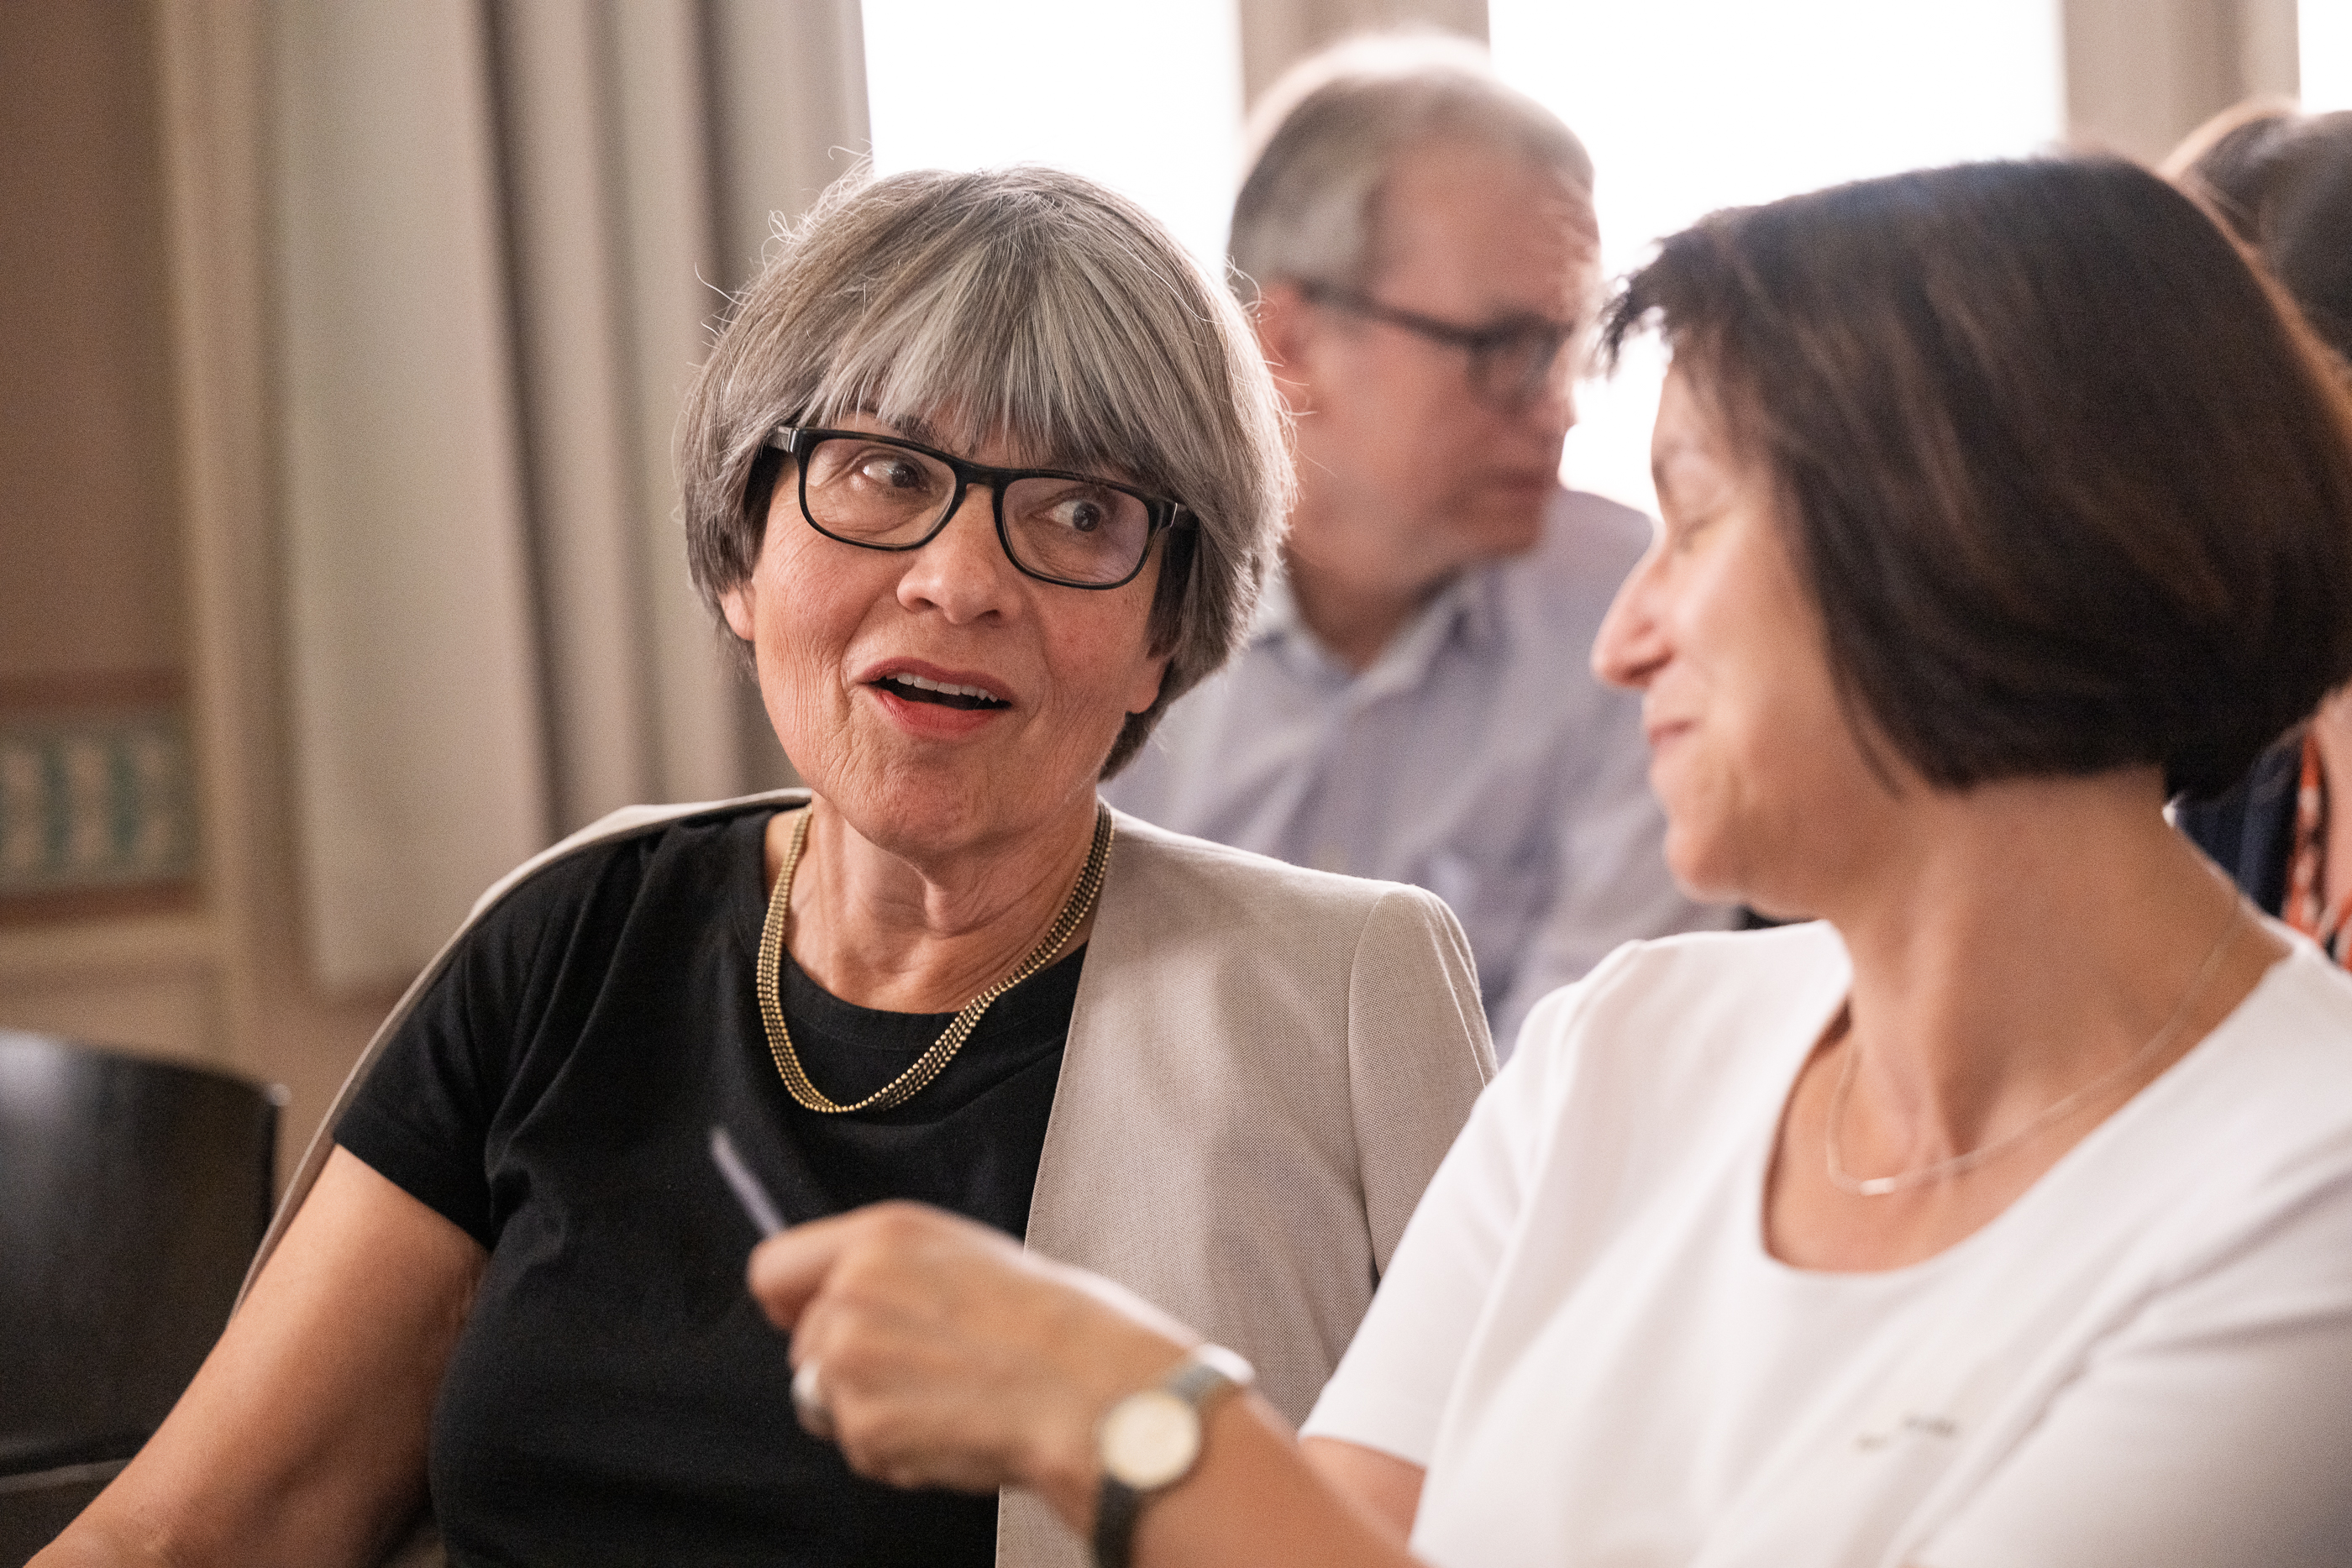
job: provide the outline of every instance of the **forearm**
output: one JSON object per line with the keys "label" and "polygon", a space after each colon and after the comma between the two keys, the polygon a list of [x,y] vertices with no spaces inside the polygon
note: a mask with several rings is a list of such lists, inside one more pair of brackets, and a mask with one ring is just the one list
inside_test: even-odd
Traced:
{"label": "forearm", "polygon": [[397,1488],[403,1498],[338,1496],[338,1489],[307,1488],[281,1499],[282,1507],[257,1506],[251,1496],[232,1500],[215,1495],[174,1500],[164,1486],[135,1479],[102,1494],[53,1544],[33,1559],[30,1568],[192,1568],[195,1564],[375,1563],[422,1501],[422,1486]]}
{"label": "forearm", "polygon": [[86,1512],[60,1538],[32,1559],[29,1568],[169,1568],[170,1560],[162,1548],[151,1543],[142,1543],[108,1523],[93,1520]]}
{"label": "forearm", "polygon": [[[1212,1416],[1200,1464],[1190,1477],[1147,1505],[1139,1526],[1134,1561],[1138,1568],[1248,1568],[1260,1564],[1287,1568],[1401,1568],[1413,1562],[1396,1532],[1319,1477],[1279,1416],[1255,1396],[1228,1400]],[[1082,1535],[1091,1531],[1093,1513],[1089,1499],[1082,1518],[1064,1517]]]}
{"label": "forearm", "polygon": [[[1208,1411],[1198,1460],[1190,1475],[1144,1501],[1131,1561],[1139,1568],[1268,1564],[1404,1564],[1412,1562],[1403,1546],[1417,1508],[1421,1469],[1377,1451],[1328,1439],[1303,1446],[1285,1421],[1260,1396],[1247,1391],[1219,1402]],[[1088,1424],[1062,1422],[1055,1437],[1032,1447],[1033,1464],[1012,1479],[1041,1495],[1080,1540],[1092,1540],[1103,1478],[1097,1448]],[[1125,1372],[1109,1379],[1119,1390],[1146,1385],[1161,1371],[1176,1347],[1139,1343]]]}
{"label": "forearm", "polygon": [[[824,1396],[827,1424],[854,1470],[898,1485],[1024,1489],[1041,1497],[1082,1540],[1091,1539],[1101,1478],[1097,1424],[1119,1399],[1160,1383],[1197,1337],[1111,1283],[1026,1255],[1001,1235],[951,1216],[898,1203],[797,1227],[764,1242],[751,1261],[751,1286],[772,1322],[793,1333],[793,1360]],[[1417,1469],[1363,1449],[1372,1466],[1401,1472],[1373,1490],[1393,1524],[1321,1475],[1278,1415],[1254,1394],[1221,1399],[1209,1411],[1193,1469],[1144,1503],[1134,1561],[1143,1568],[1184,1568],[1184,1564],[1405,1564],[1402,1532],[1419,1489]]]}
{"label": "forearm", "polygon": [[309,1457],[296,1455],[261,1421],[240,1432],[195,1420],[166,1427],[36,1563],[38,1568],[192,1568],[199,1564],[288,1566],[374,1563],[424,1502],[423,1417],[403,1390],[390,1390],[381,1413],[390,1441],[367,1445],[327,1433]]}

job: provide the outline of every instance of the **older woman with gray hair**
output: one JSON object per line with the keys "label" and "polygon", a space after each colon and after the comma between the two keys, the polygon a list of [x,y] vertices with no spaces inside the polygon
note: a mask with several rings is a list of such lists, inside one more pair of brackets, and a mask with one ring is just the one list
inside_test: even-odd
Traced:
{"label": "older woman with gray hair", "polygon": [[789,235],[737,306],[688,397],[679,445],[690,559],[699,590],[750,656],[776,732],[810,788],[709,806],[624,813],[552,851],[494,890],[387,1025],[338,1109],[236,1318],[168,1424],[43,1563],[358,1563],[378,1555],[427,1495],[455,1563],[1026,1563],[1067,1551],[1034,1500],[885,1490],[794,1423],[824,1406],[822,1367],[793,1364],[740,1282],[754,1233],[705,1151],[723,1129],[740,1185],[774,1195],[759,1224],[799,1223],[888,1197],[925,1200],[1114,1280],[1241,1349],[1276,1406],[1302,1416],[1349,1339],[1412,1207],[1491,1068],[1475,980],[1458,926],[1428,894],[1297,870],[1119,818],[1096,798],[1171,700],[1221,664],[1249,620],[1289,484],[1277,405],[1239,311],[1152,219],[1080,178],[1031,169],[848,183]]}

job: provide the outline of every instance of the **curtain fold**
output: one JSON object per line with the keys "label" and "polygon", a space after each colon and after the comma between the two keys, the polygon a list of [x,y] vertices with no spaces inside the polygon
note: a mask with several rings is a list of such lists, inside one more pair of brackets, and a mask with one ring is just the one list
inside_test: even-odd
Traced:
{"label": "curtain fold", "polygon": [[549,823],[514,417],[498,182],[491,154],[489,80],[481,14],[464,0],[417,0],[397,7],[289,4],[278,15],[274,47],[280,450],[299,823],[311,965],[329,989],[353,989],[423,961],[426,928],[451,925],[482,882],[545,837]]}
{"label": "curtain fold", "polygon": [[867,143],[856,0],[408,0],[397,7],[281,0],[271,8],[274,325],[281,402],[277,464],[284,521],[286,635],[307,947],[314,979],[334,992],[396,983],[427,958],[485,884],[552,838],[623,803],[719,797],[789,779],[789,768],[687,579],[669,454],[680,393],[732,288],[751,274],[773,214],[793,214]]}

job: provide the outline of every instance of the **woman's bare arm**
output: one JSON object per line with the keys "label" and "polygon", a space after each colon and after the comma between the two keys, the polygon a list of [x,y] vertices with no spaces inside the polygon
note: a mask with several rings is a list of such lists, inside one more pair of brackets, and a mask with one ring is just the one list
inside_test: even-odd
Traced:
{"label": "woman's bare arm", "polygon": [[371,1563],[422,1501],[430,1410],[486,1260],[481,1247],[460,1228],[339,1147],[251,1293],[159,1432],[64,1535],[34,1561],[41,1568],[120,1568],[134,1564],[322,1565]]}
{"label": "woman's bare arm", "polygon": [[[1200,1462],[1192,1474],[1145,1508],[1135,1539],[1134,1564],[1143,1568],[1414,1568],[1403,1538],[1367,1506],[1330,1486],[1278,1416],[1255,1397],[1229,1400],[1212,1416]],[[1066,1521],[1081,1532],[1091,1528],[1092,1497],[1081,1516],[1060,1508]]]}
{"label": "woman's bare arm", "polygon": [[1299,1445],[1308,1464],[1328,1486],[1391,1529],[1400,1542],[1410,1538],[1426,1472],[1423,1468],[1381,1451],[1345,1440],[1328,1437],[1307,1437]]}
{"label": "woman's bare arm", "polygon": [[[897,1486],[947,1485],[977,1491],[1020,1485],[1039,1493],[1082,1538],[1091,1530],[1099,1476],[1093,1437],[1096,1421],[1116,1399],[1157,1382],[1197,1337],[1108,1282],[1036,1259],[986,1228],[911,1204],[887,1204],[796,1228],[762,1244],[751,1259],[751,1286],[772,1322],[792,1331],[795,1368],[816,1363],[815,1379],[851,1467]],[[1135,1542],[1138,1568],[1341,1564],[1402,1567],[1410,1563],[1403,1542],[1421,1479],[1418,1469],[1349,1444],[1328,1444],[1314,1464],[1278,1415],[1254,1395],[1224,1401],[1213,1414],[1196,1469],[1147,1507]]]}

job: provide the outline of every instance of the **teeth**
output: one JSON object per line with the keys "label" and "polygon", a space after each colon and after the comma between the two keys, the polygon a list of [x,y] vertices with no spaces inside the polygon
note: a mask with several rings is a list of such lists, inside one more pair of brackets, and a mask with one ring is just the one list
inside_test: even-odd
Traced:
{"label": "teeth", "polygon": [[934,681],[908,673],[898,673],[884,677],[889,681],[911,686],[919,689],[991,701],[1000,701],[991,693],[979,687]]}

